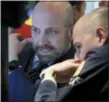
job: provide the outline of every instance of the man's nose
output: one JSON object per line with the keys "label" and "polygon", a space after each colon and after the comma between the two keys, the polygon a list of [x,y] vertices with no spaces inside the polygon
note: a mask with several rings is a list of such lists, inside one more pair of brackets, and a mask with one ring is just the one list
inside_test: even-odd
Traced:
{"label": "man's nose", "polygon": [[80,57],[78,56],[80,55],[75,54],[74,58],[75,62],[80,63],[81,61]]}
{"label": "man's nose", "polygon": [[42,35],[39,37],[39,45],[49,44],[50,42],[47,37],[48,36]]}

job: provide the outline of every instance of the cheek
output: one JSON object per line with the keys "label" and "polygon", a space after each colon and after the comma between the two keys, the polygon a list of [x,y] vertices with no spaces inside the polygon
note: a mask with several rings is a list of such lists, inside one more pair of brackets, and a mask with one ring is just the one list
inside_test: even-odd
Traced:
{"label": "cheek", "polygon": [[90,40],[84,40],[82,44],[82,46],[80,52],[80,56],[82,60],[85,58],[86,54],[92,47],[92,40],[90,43]]}
{"label": "cheek", "polygon": [[90,49],[92,45],[92,41],[88,40],[84,40],[83,44],[82,45],[82,53],[84,50],[84,53],[87,53],[89,49]]}
{"label": "cheek", "polygon": [[52,46],[56,46],[54,47],[59,49],[62,45],[64,41],[64,39],[59,35],[53,35],[55,36],[51,36],[49,37],[49,41],[50,41]]}
{"label": "cheek", "polygon": [[33,46],[39,45],[38,44],[38,39],[34,37],[32,37],[33,42],[32,40],[33,44]]}
{"label": "cheek", "polygon": [[36,39],[39,38],[37,34],[37,36],[34,34],[32,34],[32,40],[34,41],[38,40]]}
{"label": "cheek", "polygon": [[60,46],[61,49],[66,50],[68,49],[70,44],[71,44],[71,38],[68,37],[70,36],[61,36],[63,37],[59,37],[61,38],[57,41],[59,46]]}
{"label": "cheek", "polygon": [[53,46],[57,46],[59,41],[58,42],[58,38],[55,36],[49,36],[48,39],[51,45]]}

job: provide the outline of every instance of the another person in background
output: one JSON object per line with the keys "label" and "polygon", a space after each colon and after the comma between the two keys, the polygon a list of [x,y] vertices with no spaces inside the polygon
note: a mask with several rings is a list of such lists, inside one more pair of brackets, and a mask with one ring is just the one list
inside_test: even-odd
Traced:
{"label": "another person in background", "polygon": [[[73,5],[74,9],[75,20],[75,24],[79,18],[84,15],[85,11],[86,3],[86,1],[74,1],[76,2],[74,6]],[[71,2],[73,2],[72,0]]]}
{"label": "another person in background", "polygon": [[[109,38],[108,11],[108,7],[101,7],[81,17],[78,21],[74,27],[73,34],[73,43],[75,47],[76,51],[75,55],[75,59],[62,62],[49,67],[49,68],[44,70],[41,74],[42,80],[40,85],[36,93],[35,99],[33,100],[42,102],[51,101],[108,101],[108,87],[109,89],[108,82],[109,60],[108,56],[109,54]],[[63,83],[66,81],[70,83],[69,84],[57,90],[57,82]],[[76,63],[79,62],[81,63]]]}
{"label": "another person in background", "polygon": [[100,0],[99,2],[99,6],[102,7],[103,6],[107,6],[108,8],[109,4],[109,1],[107,0]]}

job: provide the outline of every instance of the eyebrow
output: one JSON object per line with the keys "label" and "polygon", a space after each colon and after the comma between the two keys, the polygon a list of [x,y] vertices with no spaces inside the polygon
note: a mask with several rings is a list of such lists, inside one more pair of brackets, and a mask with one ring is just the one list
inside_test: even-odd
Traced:
{"label": "eyebrow", "polygon": [[53,27],[48,27],[47,29],[57,30],[59,28]]}
{"label": "eyebrow", "polygon": [[[59,28],[53,27],[49,27],[46,29],[57,29]],[[30,27],[39,28],[33,25]]]}
{"label": "eyebrow", "polygon": [[78,42],[77,42],[73,44],[75,47],[81,46],[82,45]]}
{"label": "eyebrow", "polygon": [[36,28],[37,28],[37,27],[33,25],[30,27]]}

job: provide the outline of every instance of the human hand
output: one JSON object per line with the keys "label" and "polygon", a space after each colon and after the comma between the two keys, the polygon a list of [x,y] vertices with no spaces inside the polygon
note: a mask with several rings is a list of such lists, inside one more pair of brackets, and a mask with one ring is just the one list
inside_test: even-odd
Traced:
{"label": "human hand", "polygon": [[9,40],[8,47],[8,52],[9,58],[9,62],[13,60],[18,60],[18,53],[19,55],[21,51],[22,51],[26,44],[30,42],[32,40],[28,39],[25,39],[21,36],[18,34],[10,34],[9,37],[8,42]]}
{"label": "human hand", "polygon": [[67,60],[63,62],[56,64],[55,64],[44,70],[41,74],[41,75],[44,74],[51,77],[51,76],[54,77],[53,74],[54,72],[55,74],[56,77],[55,78],[58,84],[59,83],[65,83],[69,82],[70,78],[72,77],[74,73],[77,69],[79,67],[80,63],[75,63],[75,60],[73,59],[69,59],[71,60]]}

